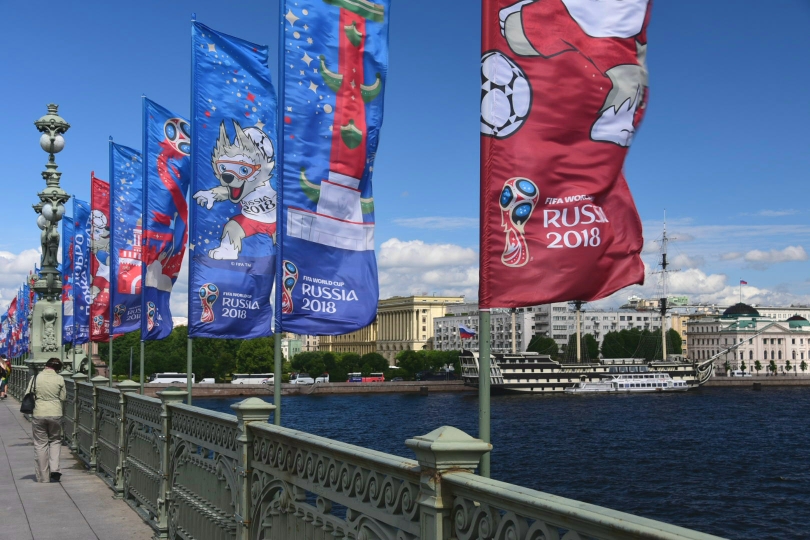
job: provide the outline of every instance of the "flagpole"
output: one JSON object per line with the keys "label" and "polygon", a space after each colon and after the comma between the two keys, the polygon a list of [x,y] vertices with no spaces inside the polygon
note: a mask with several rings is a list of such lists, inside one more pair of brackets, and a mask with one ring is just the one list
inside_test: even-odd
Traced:
{"label": "flagpole", "polygon": [[[92,369],[93,365],[92,356],[92,347],[93,343],[92,338],[92,326],[93,322],[92,311],[92,306],[95,301],[95,297],[93,297],[88,309],[89,311],[87,352],[86,356],[88,359],[88,381],[92,379]],[[95,191],[93,181],[94,177],[94,171],[91,171],[91,183],[90,206],[88,219],[92,220],[93,203],[95,198],[94,195]],[[95,240],[92,232],[90,235],[90,255],[89,259],[93,258]],[[90,279],[90,289],[92,293],[93,276],[91,274]],[[90,260],[87,261],[90,266],[90,270],[92,273],[92,264]]]}
{"label": "flagpole", "polygon": [[144,340],[140,340],[140,361],[139,372],[140,394],[144,396],[144,387],[145,381],[144,365],[145,349],[145,344]]}
{"label": "flagpole", "polygon": [[276,135],[276,144],[278,148],[276,155],[276,191],[277,195],[276,216],[276,244],[274,312],[275,325],[274,332],[274,424],[281,426],[281,390],[282,368],[281,334],[282,328],[281,296],[281,283],[283,267],[283,250],[281,238],[283,213],[284,161],[284,137],[283,133],[285,104],[285,82],[284,55],[285,51],[284,28],[284,14],[285,0],[279,0],[278,73],[278,89]]}
{"label": "flagpole", "polygon": [[193,368],[192,370],[193,362],[193,343],[192,338],[187,338],[187,383],[188,401],[188,405],[192,405],[192,400]]}
{"label": "flagpole", "polygon": [[[478,438],[485,442],[489,443],[491,439],[490,420],[490,384],[491,380],[490,373],[490,351],[491,339],[490,322],[491,314],[489,309],[479,309],[479,371],[478,375],[479,391],[479,427]],[[490,453],[486,452],[481,457],[479,465],[479,475],[486,478],[490,478]]]}
{"label": "flagpole", "polygon": [[[109,311],[108,315],[109,326],[108,337],[109,343],[108,372],[109,386],[112,387],[113,338],[113,331],[112,327],[113,315],[113,309],[112,294],[114,287],[112,281],[114,277],[113,268],[113,249],[115,245],[114,238],[115,223],[113,221],[110,225],[111,229],[110,240],[109,266],[110,270],[109,283],[110,290],[109,294],[108,307]],[[113,141],[113,137],[109,136],[109,197],[112,198],[112,185],[114,181],[113,152],[112,147]],[[112,218],[112,199],[109,202],[109,210],[107,210]],[[117,275],[115,277],[117,286]]]}
{"label": "flagpole", "polygon": [[[142,243],[145,247],[148,236],[148,219],[147,215],[148,183],[147,179],[148,169],[148,142],[146,96],[145,93],[141,95],[142,101],[142,150],[144,157],[144,165],[142,169],[142,218],[143,238]],[[145,322],[143,317],[147,313],[146,306],[145,290],[146,280],[146,255],[147,249],[141,249],[144,254],[141,260],[141,281],[142,285],[141,294],[141,320],[140,327],[141,335],[139,357],[139,383],[140,387],[139,391],[140,395],[144,395],[145,387],[144,359],[145,355],[145,349],[144,330]]]}
{"label": "flagpole", "polygon": [[[187,229],[187,240],[186,251],[188,259],[187,330],[187,380],[188,404],[192,405],[192,396],[191,375],[193,371],[193,339],[190,335],[191,319],[191,301],[193,297],[191,293],[192,285],[192,267],[191,260],[193,256],[191,243],[196,229],[196,220],[192,218],[192,210],[196,213],[196,205],[189,204],[187,218],[188,222]],[[191,19],[192,25],[191,41],[192,45],[191,85],[190,100],[190,127],[192,131],[192,141],[196,140],[193,131],[196,122],[194,105],[196,82],[196,63],[194,59],[194,24],[196,20],[196,13],[192,13]],[[194,158],[195,154],[192,147],[190,158],[190,167],[189,194],[193,193],[193,189],[196,172],[196,162]]]}

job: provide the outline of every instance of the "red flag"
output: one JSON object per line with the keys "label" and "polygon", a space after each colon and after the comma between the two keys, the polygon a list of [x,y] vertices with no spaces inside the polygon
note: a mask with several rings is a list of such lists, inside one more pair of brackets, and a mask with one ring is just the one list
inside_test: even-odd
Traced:
{"label": "red flag", "polygon": [[96,177],[91,173],[91,290],[91,295],[93,299],[90,312],[90,340],[94,342],[108,342],[110,328],[109,324],[110,274],[110,189],[108,183]]}
{"label": "red flag", "polygon": [[748,285],[748,282],[743,280],[740,280],[740,285]]}
{"label": "red flag", "polygon": [[632,284],[643,283],[644,269],[640,256],[643,242],[641,223],[622,170],[628,147],[644,113],[647,98],[646,31],[651,6],[648,0],[522,0],[484,0],[482,33],[481,170],[481,235],[479,303],[481,307],[515,307],[569,300],[596,300]]}

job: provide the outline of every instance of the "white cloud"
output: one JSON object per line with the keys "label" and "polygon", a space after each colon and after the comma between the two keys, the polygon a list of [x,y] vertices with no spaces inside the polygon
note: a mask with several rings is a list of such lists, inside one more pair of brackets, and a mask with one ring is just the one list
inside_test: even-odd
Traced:
{"label": "white cloud", "polygon": [[19,288],[24,284],[35,265],[39,265],[41,261],[40,249],[25,250],[18,254],[6,251],[0,251],[0,310],[5,310],[16,295]]}
{"label": "white cloud", "polygon": [[378,257],[379,267],[380,298],[386,298],[397,295],[404,296],[415,294],[464,295],[470,299],[477,298],[478,278],[478,255],[475,250],[452,244],[430,244],[419,240],[403,241],[395,238],[382,243]]}
{"label": "white cloud", "polygon": [[798,214],[800,212],[795,209],[773,210],[768,209],[764,209],[752,215],[767,217],[780,217]]}
{"label": "white cloud", "polygon": [[804,261],[808,259],[808,255],[802,246],[789,246],[781,250],[777,250],[773,249],[768,251],[754,250],[748,251],[745,255],[743,259],[755,267],[765,267],[772,264],[787,262]]}
{"label": "white cloud", "polygon": [[681,253],[672,258],[671,263],[673,267],[680,268],[701,268],[705,263],[705,259],[701,256],[691,256]]}
{"label": "white cloud", "polygon": [[727,252],[729,253],[724,253],[720,255],[720,260],[725,261],[729,261],[738,259],[742,257],[744,253],[738,252]]}
{"label": "white cloud", "polygon": [[418,268],[445,267],[463,265],[478,265],[478,253],[472,249],[453,244],[428,244],[420,240],[402,241],[396,238],[392,238],[381,245],[378,260],[380,268]]}
{"label": "white cloud", "polygon": [[184,257],[178,277],[172,290],[170,305],[173,318],[187,317],[188,283],[188,249]]}
{"label": "white cloud", "polygon": [[422,229],[439,229],[443,230],[466,229],[474,229],[478,228],[479,221],[477,218],[461,217],[445,217],[434,216],[430,217],[410,218],[400,218],[392,220],[396,224],[406,227]]}

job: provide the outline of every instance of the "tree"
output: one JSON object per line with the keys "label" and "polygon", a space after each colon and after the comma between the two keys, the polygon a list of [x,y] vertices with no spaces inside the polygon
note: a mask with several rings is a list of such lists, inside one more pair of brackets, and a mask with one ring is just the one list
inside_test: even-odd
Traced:
{"label": "tree", "polygon": [[[378,353],[373,352],[363,355],[360,359],[361,364],[367,364],[371,367],[373,372],[383,372],[388,369],[389,365],[387,359]],[[439,350],[434,352],[440,352]]]}
{"label": "tree", "polygon": [[680,334],[674,329],[667,330],[667,342],[670,346],[673,354],[682,354],[682,339]]}
{"label": "tree", "polygon": [[740,365],[741,372],[742,370],[744,373],[747,367],[747,366],[745,362],[746,361],[742,361]]}
{"label": "tree", "polygon": [[757,376],[762,367],[762,365],[760,361],[758,360],[756,360],[754,364],[754,368],[757,372]]}
{"label": "tree", "polygon": [[636,328],[622,330],[618,332],[614,331],[608,332],[603,339],[601,352],[604,358],[626,358],[633,357],[639,349],[642,338],[642,331]]}
{"label": "tree", "polygon": [[791,364],[790,360],[786,360],[785,365],[785,371],[789,372],[791,371],[793,367]]}
{"label": "tree", "polygon": [[768,369],[773,373],[771,374],[776,375],[777,371],[777,367],[776,364],[774,360],[772,360],[769,362]]}
{"label": "tree", "polygon": [[239,372],[244,373],[269,373],[274,371],[274,336],[243,340],[236,354],[236,367]]}
{"label": "tree", "polygon": [[535,352],[541,354],[546,354],[555,357],[558,355],[558,346],[555,340],[547,336],[535,334],[527,347],[527,352]]}
{"label": "tree", "polygon": [[723,365],[726,376],[731,370],[731,365],[729,360],[727,359],[724,363]]}
{"label": "tree", "polygon": [[802,371],[804,376],[804,373],[807,369],[808,365],[806,361],[802,360],[801,365],[800,363],[800,368]]}

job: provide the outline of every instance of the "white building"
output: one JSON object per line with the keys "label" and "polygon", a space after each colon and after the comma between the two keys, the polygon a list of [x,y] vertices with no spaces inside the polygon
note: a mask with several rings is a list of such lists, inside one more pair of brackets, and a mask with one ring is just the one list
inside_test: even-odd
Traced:
{"label": "white building", "polygon": [[[434,318],[434,348],[438,350],[459,350],[463,349],[478,350],[479,316],[478,305],[473,303],[460,304],[447,306],[447,314],[443,317]],[[491,329],[491,352],[503,353],[512,351],[512,314],[510,309],[492,309],[490,323]],[[534,317],[537,308],[533,307],[517,308],[515,313],[516,319],[516,352],[525,352],[535,332]],[[476,338],[461,340],[459,330],[460,324],[476,332]]]}
{"label": "white building", "polygon": [[[767,373],[771,361],[779,374],[802,372],[802,364],[807,370],[810,359],[810,322],[802,315],[794,312],[808,313],[810,308],[778,308],[774,307],[756,308],[740,303],[726,309],[721,315],[711,315],[694,318],[687,322],[688,354],[691,360],[707,360],[719,354],[715,362],[715,375],[726,375],[725,364],[729,363],[730,369],[756,372],[756,362],[760,364],[760,371]],[[729,348],[739,343],[735,350],[723,353]]]}
{"label": "white building", "polygon": [[[604,337],[608,332],[636,328],[643,330],[655,331],[661,329],[661,317],[659,312],[650,310],[641,311],[629,309],[599,310],[591,310],[585,305],[581,311],[581,335],[589,334],[593,335],[601,348]],[[576,311],[566,303],[555,303],[536,307],[535,323],[536,333],[543,334],[553,338],[560,348],[568,343],[571,335],[576,335]],[[667,324],[668,330],[671,325]]]}

